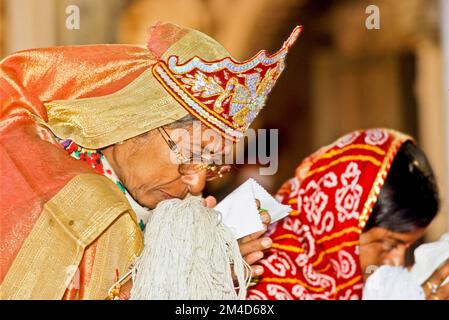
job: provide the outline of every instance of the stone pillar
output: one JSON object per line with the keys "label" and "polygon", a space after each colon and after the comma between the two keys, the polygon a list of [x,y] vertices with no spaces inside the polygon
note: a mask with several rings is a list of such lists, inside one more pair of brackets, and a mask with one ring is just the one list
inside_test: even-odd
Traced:
{"label": "stone pillar", "polygon": [[449,208],[448,197],[448,182],[447,177],[448,171],[448,167],[446,159],[447,141],[445,135],[445,123],[443,97],[442,87],[443,67],[442,54],[441,47],[427,40],[423,40],[417,47],[417,73],[416,90],[418,102],[419,138],[420,145],[426,153],[432,165],[436,175],[441,197],[441,206],[440,213],[431,225],[428,234],[429,240],[434,240],[440,237],[440,235],[448,230],[448,213]]}
{"label": "stone pillar", "polygon": [[[117,42],[117,29],[120,14],[126,0],[57,0],[55,9],[56,13],[56,32],[59,45],[73,45],[86,44],[113,43]],[[70,5],[77,5],[80,11],[80,29],[66,29],[66,20],[68,16],[65,9]]]}
{"label": "stone pillar", "polygon": [[5,46],[4,55],[20,50],[32,48],[52,46],[56,44],[55,23],[55,0],[6,0],[4,4],[6,8],[5,14],[7,18],[5,29]]}
{"label": "stone pillar", "polygon": [[448,86],[444,84],[443,42],[448,40],[437,36],[445,31],[440,21],[438,12],[443,12],[447,20],[448,12],[444,13],[444,6],[440,7],[440,1],[421,1],[423,17],[427,17],[427,26],[422,33],[416,30],[418,36],[414,45],[417,58],[416,94],[418,103],[419,142],[426,153],[435,171],[440,192],[441,206],[439,214],[431,225],[427,234],[428,240],[436,240],[445,232],[449,231],[449,170],[447,154],[449,143],[446,134],[448,123],[446,119],[447,105],[445,98],[448,93]]}
{"label": "stone pillar", "polygon": [[445,137],[443,147],[445,149],[445,153],[446,157],[444,165],[446,169],[446,175],[444,181],[446,186],[445,190],[445,194],[443,195],[446,199],[446,207],[444,212],[446,213],[446,230],[449,230],[449,204],[448,206],[449,198],[449,1],[445,0],[440,0],[441,10],[440,9],[441,14],[440,18],[441,26],[441,39],[443,51],[444,78],[443,87],[443,116],[445,120],[443,120],[443,125],[445,128]]}
{"label": "stone pillar", "polygon": [[4,0],[0,0],[0,59],[4,56],[5,36],[5,27],[4,29],[5,21],[5,15]]}

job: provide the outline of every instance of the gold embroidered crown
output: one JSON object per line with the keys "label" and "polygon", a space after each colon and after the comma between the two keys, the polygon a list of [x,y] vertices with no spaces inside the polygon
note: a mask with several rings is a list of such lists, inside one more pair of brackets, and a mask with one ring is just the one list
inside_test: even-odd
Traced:
{"label": "gold embroidered crown", "polygon": [[263,107],[268,95],[285,66],[286,55],[302,30],[302,26],[297,26],[279,51],[270,56],[264,49],[247,61],[237,62],[229,56],[219,60],[209,61],[196,56],[181,64],[177,55],[171,55],[166,59],[160,59],[153,67],[152,71],[155,77],[170,95],[174,97],[182,107],[205,124],[217,131],[226,138],[235,141],[239,140]]}

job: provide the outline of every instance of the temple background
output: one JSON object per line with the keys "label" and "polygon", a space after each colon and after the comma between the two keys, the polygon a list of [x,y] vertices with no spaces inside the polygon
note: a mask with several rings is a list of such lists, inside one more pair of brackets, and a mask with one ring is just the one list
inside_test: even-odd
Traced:
{"label": "temple background", "polygon": [[[279,170],[276,176],[258,178],[268,190],[275,192],[282,182],[293,175],[294,170],[301,160],[320,146],[331,142],[344,133],[355,129],[373,127],[388,127],[409,133],[417,138],[418,142],[428,155],[437,175],[442,197],[442,209],[427,235],[427,240],[433,240],[449,229],[449,112],[448,83],[443,78],[449,79],[448,27],[449,19],[449,0],[174,0],[0,0],[0,57],[21,49],[58,45],[102,43],[144,43],[147,26],[157,20],[166,20],[201,30],[218,40],[238,59],[249,58],[262,48],[277,50],[296,23],[304,25],[304,31],[290,55],[286,69],[255,126],[266,128],[278,128],[280,133]],[[238,171],[238,179],[227,179],[224,184],[211,186],[209,192],[221,194],[257,171],[254,166],[245,166]],[[380,30],[369,30],[365,28],[366,8],[370,3],[380,7],[381,21]],[[81,29],[69,31],[65,26],[66,15],[65,10],[68,5],[77,5],[81,12]]]}

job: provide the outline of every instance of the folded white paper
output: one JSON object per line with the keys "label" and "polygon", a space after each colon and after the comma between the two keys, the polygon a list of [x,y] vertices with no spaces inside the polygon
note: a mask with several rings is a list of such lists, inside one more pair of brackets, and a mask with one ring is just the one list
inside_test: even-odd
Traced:
{"label": "folded white paper", "polygon": [[236,238],[239,239],[247,235],[263,230],[263,226],[256,203],[257,198],[260,202],[260,207],[267,210],[271,217],[272,223],[288,215],[291,210],[290,206],[281,204],[274,199],[262,186],[257,183],[254,179],[250,178],[231,193],[214,208],[222,214],[223,222],[232,230]]}

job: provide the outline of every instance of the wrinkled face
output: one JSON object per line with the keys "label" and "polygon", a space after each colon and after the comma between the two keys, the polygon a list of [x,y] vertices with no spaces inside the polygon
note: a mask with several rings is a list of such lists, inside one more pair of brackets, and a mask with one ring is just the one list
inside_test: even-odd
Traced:
{"label": "wrinkled face", "polygon": [[367,231],[362,233],[360,239],[360,263],[362,270],[365,279],[374,272],[376,268],[382,265],[390,265],[403,266],[407,248],[423,236],[425,229],[419,229],[415,231],[406,233],[397,233],[381,227],[375,227]]}
{"label": "wrinkled face", "polygon": [[[160,201],[175,198],[183,199],[188,193],[200,195],[205,186],[207,173],[203,170],[199,170],[192,174],[179,174],[179,162],[160,132],[156,129],[145,135],[127,140],[123,143],[106,148],[103,152],[121,181],[134,199],[140,204],[149,208],[154,208]],[[207,158],[221,158],[233,148],[224,148],[225,144],[224,139],[218,134],[207,129],[207,134],[193,134],[193,130],[181,128],[182,134],[179,133],[180,129],[166,129],[167,133],[180,149],[183,154],[190,156],[189,150],[198,155],[203,149],[216,151],[213,155],[202,153]],[[185,132],[189,132],[190,139],[186,139]]]}

